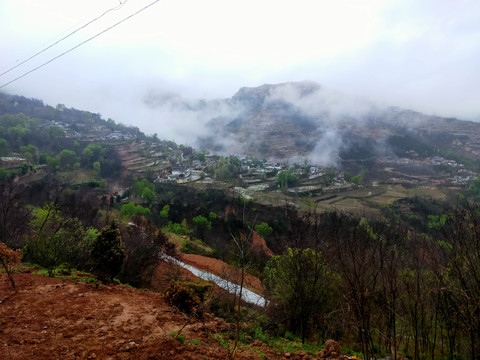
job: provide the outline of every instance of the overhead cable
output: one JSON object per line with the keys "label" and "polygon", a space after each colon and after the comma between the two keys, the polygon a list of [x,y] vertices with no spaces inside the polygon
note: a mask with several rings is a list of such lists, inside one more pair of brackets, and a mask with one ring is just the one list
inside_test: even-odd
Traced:
{"label": "overhead cable", "polygon": [[0,86],[2,88],[22,78],[39,69],[48,64],[65,55],[69,53],[88,42],[94,39],[110,30],[129,19],[150,7],[161,0],[156,0],[132,14],[123,19],[93,36],[75,46],[64,52],[47,61],[27,72]]}
{"label": "overhead cable", "polygon": [[108,13],[112,11],[114,11],[119,9],[129,0],[125,0],[122,4],[122,2],[117,6],[106,11],[99,16],[88,22],[79,28],[68,34],[52,44],[44,48],[28,58],[24,60],[18,64],[12,67],[0,74],[0,76],[2,76],[6,74],[27,62],[46,51],[59,43],[64,40],[78,32],[94,22],[98,20]]}

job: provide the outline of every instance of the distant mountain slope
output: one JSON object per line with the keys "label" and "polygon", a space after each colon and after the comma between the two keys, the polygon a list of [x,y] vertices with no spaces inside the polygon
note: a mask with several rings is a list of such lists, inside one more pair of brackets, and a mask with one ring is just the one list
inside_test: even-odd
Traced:
{"label": "distant mountain slope", "polygon": [[296,82],[247,88],[241,88],[232,98],[223,100],[223,106],[230,107],[232,115],[224,111],[222,116],[211,118],[207,123],[210,135],[199,138],[199,147],[218,152],[244,154],[259,157],[300,160],[306,159],[321,164],[335,163],[344,160],[361,160],[381,156],[403,157],[430,156],[449,150],[457,152],[462,156],[473,158],[480,154],[480,124],[456,119],[432,116],[409,110],[392,107],[381,107],[363,99],[350,97],[325,89],[316,83],[308,82]]}
{"label": "distant mountain slope", "polygon": [[[316,83],[304,81],[242,88],[230,98],[213,100],[185,100],[177,96],[168,96],[151,93],[144,99],[144,105],[154,109],[169,109],[170,115],[177,113],[176,117],[168,120],[169,126],[180,126],[179,130],[188,135],[188,142],[200,150],[204,149],[219,154],[242,154],[256,157],[301,162],[305,160],[318,165],[338,164],[347,162],[366,161],[381,157],[407,158],[422,158],[436,155],[447,156],[462,161],[466,159],[476,163],[480,153],[480,123],[428,115],[414,111],[393,107],[383,107],[363,99],[344,95],[325,88]],[[109,119],[105,120],[98,114],[66,107],[60,104],[55,107],[44,105],[42,101],[0,92],[0,115],[21,113],[38,119],[71,124],[72,129],[102,128],[129,134],[138,139],[145,139],[145,135],[137,128],[118,124]],[[184,123],[183,118],[191,119]]]}
{"label": "distant mountain slope", "polygon": [[136,137],[137,138],[145,138],[145,135],[136,127],[117,124],[112,119],[104,120],[100,114],[71,108],[66,108],[63,104],[58,104],[55,108],[49,105],[45,105],[42,100],[27,98],[23,96],[6,94],[0,91],[0,116],[7,114],[17,114],[21,113],[30,117],[50,122],[59,122],[71,125],[76,129],[83,126],[91,128],[101,126],[113,131],[118,130]]}

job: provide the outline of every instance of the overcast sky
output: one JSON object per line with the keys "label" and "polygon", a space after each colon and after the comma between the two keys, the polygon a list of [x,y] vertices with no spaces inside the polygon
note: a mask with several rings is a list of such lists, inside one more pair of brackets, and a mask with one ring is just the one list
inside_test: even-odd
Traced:
{"label": "overcast sky", "polygon": [[[142,12],[80,47],[19,80],[1,89],[9,93],[38,98],[51,105],[62,103],[69,107],[92,111],[125,124],[135,124],[148,133],[162,133],[168,125],[162,116],[144,108],[142,100],[150,93],[176,93],[188,98],[230,98],[240,87],[293,81],[310,80],[334,90],[380,102],[435,114],[480,121],[480,0],[328,0],[241,0],[161,0]],[[0,86],[84,41],[154,1],[152,0],[129,0],[121,7],[118,0],[0,0],[0,74],[110,9],[115,8],[100,19],[30,61],[0,77]],[[166,131],[169,137],[177,136]]]}

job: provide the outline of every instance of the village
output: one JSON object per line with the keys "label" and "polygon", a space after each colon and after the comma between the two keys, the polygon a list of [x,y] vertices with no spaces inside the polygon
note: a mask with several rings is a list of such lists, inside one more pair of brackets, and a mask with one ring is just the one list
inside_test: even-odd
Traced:
{"label": "village", "polygon": [[[66,120],[62,121],[50,120],[41,121],[37,126],[48,129],[53,129],[66,139],[85,144],[99,144],[115,149],[121,160],[122,166],[132,175],[145,177],[155,183],[174,183],[186,186],[232,188],[235,194],[246,199],[253,199],[266,193],[281,193],[287,196],[315,197],[326,194],[343,192],[372,186],[379,183],[389,184],[422,185],[431,183],[437,186],[445,186],[465,188],[477,177],[476,173],[460,162],[440,155],[421,157],[416,154],[405,154],[409,157],[379,156],[371,165],[353,173],[339,157],[332,166],[321,166],[308,161],[307,157],[300,163],[283,159],[257,158],[243,154],[218,155],[203,151],[199,151],[188,145],[179,145],[172,141],[159,139],[156,134],[147,137],[137,129],[118,124],[112,120],[102,121],[99,114],[90,114],[90,118],[83,121]],[[24,153],[12,153],[0,158],[0,167],[9,170],[19,169],[20,173],[25,173],[33,166],[39,168],[48,167],[45,163],[32,163]],[[293,180],[282,186],[277,179],[283,173],[291,174]],[[60,109],[64,115],[69,115],[70,109]]]}

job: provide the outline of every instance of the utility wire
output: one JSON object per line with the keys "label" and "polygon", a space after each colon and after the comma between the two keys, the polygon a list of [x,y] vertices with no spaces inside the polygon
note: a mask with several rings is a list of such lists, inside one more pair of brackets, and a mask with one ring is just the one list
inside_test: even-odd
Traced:
{"label": "utility wire", "polygon": [[29,71],[0,86],[0,89],[24,77],[37,70],[59,58],[69,53],[88,42],[94,39],[110,30],[129,19],[150,7],[161,0],[156,0],[151,3],[147,5],[139,10],[100,32],[66,51],[45,62]]}
{"label": "utility wire", "polygon": [[112,11],[114,11],[119,9],[129,0],[125,0],[124,3],[120,2],[120,5],[117,6],[106,11],[99,16],[88,22],[79,28],[68,34],[52,44],[43,49],[16,65],[12,67],[0,74],[0,76],[2,76],[6,74],[27,62],[46,51],[59,43],[64,40],[73,35],[87,26],[101,18],[108,13]]}

